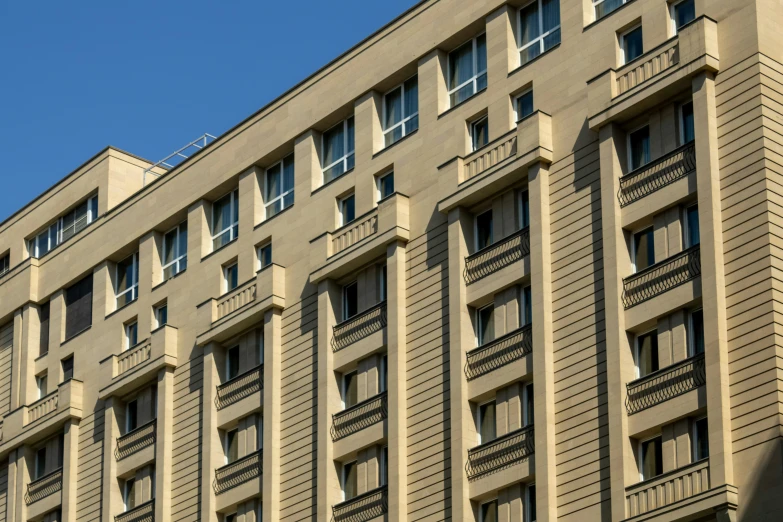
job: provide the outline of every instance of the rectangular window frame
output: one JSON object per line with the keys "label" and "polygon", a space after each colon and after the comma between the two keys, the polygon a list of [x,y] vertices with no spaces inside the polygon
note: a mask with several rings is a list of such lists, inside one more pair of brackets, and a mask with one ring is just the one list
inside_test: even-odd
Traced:
{"label": "rectangular window frame", "polygon": [[642,23],[638,23],[625,30],[618,34],[620,55],[619,66],[623,66],[644,55],[644,48],[640,55],[629,60],[626,54],[625,42],[627,35],[628,35],[638,29],[642,29],[642,38],[643,36]]}
{"label": "rectangular window frame", "polygon": [[695,418],[692,422],[692,428],[691,432],[692,442],[692,453],[691,457],[693,462],[698,462],[709,458],[709,426],[707,429],[707,436],[708,454],[703,456],[699,454],[698,449],[699,434],[698,425],[699,421],[707,420],[708,417],[706,415]]}
{"label": "rectangular window frame", "polygon": [[593,17],[595,22],[607,16],[621,7],[625,4],[631,0],[621,0],[621,3],[616,7],[611,10],[604,13],[600,17],[598,14],[598,6],[608,1],[610,2],[613,0],[592,0],[593,8]]}
{"label": "rectangular window frame", "polygon": [[[175,238],[173,243],[175,252],[173,260],[161,266],[163,280],[165,281],[172,278],[187,268],[187,261],[188,253],[186,248],[184,253],[180,252],[180,237],[182,233],[187,234],[187,221],[184,221],[171,229],[164,234],[162,245],[162,260],[168,259],[167,243],[165,238],[170,234],[174,233]],[[166,270],[171,267],[170,275],[166,278]],[[184,233],[183,231],[184,224]]]}
{"label": "rectangular window frame", "polygon": [[697,355],[696,353],[695,336],[696,338],[693,318],[693,314],[701,312],[702,314],[702,336],[704,335],[703,326],[703,308],[697,308],[688,312],[688,337],[687,341],[688,353],[689,357],[693,357]]}
{"label": "rectangular window frame", "polygon": [[380,451],[379,480],[380,486],[388,486],[388,446],[383,446]]}
{"label": "rectangular window frame", "polygon": [[669,7],[670,29],[672,36],[676,36],[681,28],[689,24],[692,20],[680,26],[677,25],[676,12],[676,7],[681,4],[688,2],[694,2],[694,19],[696,18],[695,13],[695,0],[678,0],[670,3]]}
{"label": "rectangular window frame", "polygon": [[498,502],[498,498],[493,498],[493,499],[482,501],[480,503],[478,511],[478,522],[490,522],[485,519],[484,514],[484,509],[486,505],[494,504],[494,511],[495,511],[493,520],[496,522],[498,521],[498,508],[499,510]]}
{"label": "rectangular window frame", "polygon": [[0,257],[0,276],[2,276],[10,271],[10,254],[6,253]]}
{"label": "rectangular window frame", "polygon": [[[115,268],[115,301],[118,309],[138,300],[139,272],[139,268],[138,251],[118,262]],[[118,292],[117,286],[120,280],[120,274],[119,270],[120,264],[128,260],[129,258],[133,258],[131,265],[132,281],[126,289]],[[124,304],[120,306],[120,299],[130,292],[130,299]]]}
{"label": "rectangular window frame", "polygon": [[483,211],[476,214],[474,220],[473,224],[474,228],[474,253],[477,252],[494,244],[494,215],[492,215],[492,219],[490,227],[490,235],[488,245],[481,247],[479,244],[478,226],[479,218],[485,214],[494,212],[492,208]]}
{"label": "rectangular window frame", "polygon": [[[688,212],[695,207],[698,212],[698,203],[693,203],[685,206],[683,210],[683,236],[685,248],[690,248],[700,244],[700,233],[699,236],[699,242],[691,244],[692,240],[691,235],[693,232],[691,229],[690,222],[688,219]],[[699,233],[700,231],[700,225],[699,227]],[[697,220],[698,218],[698,213],[697,214]]]}
{"label": "rectangular window frame", "polygon": [[[63,382],[69,381],[74,378],[75,364],[75,357],[72,353],[70,356],[66,357],[61,360],[61,367],[63,374]],[[65,368],[70,364],[70,369]]]}
{"label": "rectangular window frame", "polygon": [[[28,240],[28,249],[30,257],[39,258],[45,255],[60,244],[73,237],[97,219],[97,200],[98,196],[94,195],[80,202],[69,211],[60,216],[37,234]],[[64,226],[64,218],[81,206],[85,202],[87,207],[86,222],[82,228],[77,231],[78,222],[75,220],[68,228],[73,228],[74,232],[66,237],[66,230]],[[45,252],[41,253],[38,239],[46,234],[47,247]]]}
{"label": "rectangular window frame", "polygon": [[44,371],[35,377],[36,383],[36,387],[38,395],[38,400],[46,396],[48,392],[48,372]]}
{"label": "rectangular window frame", "polygon": [[492,303],[476,308],[476,347],[481,347],[495,339],[484,339],[488,332],[484,332],[485,328],[481,319],[481,312],[489,308],[492,308],[493,319],[494,321],[494,305],[495,304]]}
{"label": "rectangular window frame", "polygon": [[[355,280],[346,284],[342,288],[342,316],[344,322],[359,314],[358,303],[358,282]],[[347,293],[347,289],[354,286],[357,288],[356,311],[354,314],[349,315]]]}
{"label": "rectangular window frame", "polygon": [[[230,436],[233,432],[234,436],[234,442],[239,435],[239,431],[237,427],[229,430],[225,430],[223,438],[224,460],[225,466],[237,461],[242,457],[239,457],[239,451],[238,445],[237,447],[237,455],[235,460],[230,460],[231,447],[231,443]],[[240,443],[236,442],[237,445]]]}
{"label": "rectangular window frame", "polygon": [[520,318],[519,316],[520,323],[520,327],[523,327],[532,324],[532,286],[529,285],[519,287]]}
{"label": "rectangular window frame", "polygon": [[[453,108],[465,102],[486,88],[478,90],[478,79],[483,75],[487,75],[487,69],[478,72],[478,39],[482,36],[486,36],[486,32],[482,32],[452,50],[447,57],[447,69],[446,80],[448,88],[448,82],[451,77],[451,64],[450,55],[466,45],[472,45],[472,69],[473,75],[467,80],[447,92],[449,99],[449,106]],[[452,95],[458,92],[469,84],[473,85],[473,93],[463,101],[455,103],[451,102]]]}
{"label": "rectangular window frame", "polygon": [[[631,245],[630,258],[631,262],[632,272],[634,274],[638,272],[637,268],[636,255],[636,236],[640,234],[649,230],[653,230],[654,235],[654,227],[650,225],[631,232]],[[654,258],[654,251],[653,256]],[[654,249],[654,243],[653,246]]]}
{"label": "rectangular window frame", "polygon": [[488,443],[498,438],[497,433],[497,426],[494,427],[495,437],[491,439],[487,440],[483,440],[484,438],[481,432],[481,428],[484,418],[483,420],[482,408],[489,404],[495,404],[495,415],[497,418],[497,403],[495,397],[494,399],[483,401],[477,405],[476,414],[476,432],[478,445]]}
{"label": "rectangular window frame", "polygon": [[533,410],[535,410],[534,400],[535,398],[534,383],[531,382],[524,384],[523,388],[522,417],[524,427],[533,426],[535,421],[534,416],[534,411],[531,412],[529,407],[530,401],[533,401]]}
{"label": "rectangular window frame", "polygon": [[[341,493],[342,501],[350,500],[358,495],[358,490],[354,496],[348,498],[346,494],[346,489],[347,477],[348,473],[346,471],[349,466],[353,466],[354,470],[358,464],[358,460],[354,460],[343,463],[341,467],[340,478],[340,489]],[[357,478],[357,487],[358,485],[358,476]]]}
{"label": "rectangular window frame", "polygon": [[138,420],[138,399],[134,399],[126,402],[125,413],[125,432],[126,434],[138,428],[139,425]]}
{"label": "rectangular window frame", "polygon": [[663,473],[663,469],[662,472],[651,477],[645,477],[643,469],[643,448],[644,444],[653,440],[657,439],[661,439],[661,449],[662,447],[662,442],[663,442],[661,434],[658,434],[639,440],[638,444],[637,455],[637,460],[639,471],[639,481],[641,482],[655,478],[661,476]]}
{"label": "rectangular window frame", "polygon": [[[282,159],[265,170],[263,178],[263,188],[264,204],[265,220],[273,217],[294,204],[293,197],[289,205],[285,204],[286,196],[295,194],[295,186],[296,182],[294,178],[294,184],[289,188],[285,188],[285,170],[288,161],[295,164],[294,154],[292,153]],[[277,168],[280,168],[280,183],[281,189],[279,195],[267,200],[269,192],[269,179],[270,171]],[[280,200],[280,210],[271,212],[271,214],[269,209],[275,205]]]}
{"label": "rectangular window frame", "polygon": [[[543,18],[543,0],[533,0],[528,2],[517,10],[517,26],[518,30],[517,47],[520,67],[530,62],[532,60],[522,61],[522,52],[538,43],[539,45],[539,53],[536,57],[540,56],[560,43],[559,41],[548,49],[545,48],[544,39],[558,30],[559,32],[562,24],[559,24],[545,33],[543,29],[544,25]],[[539,36],[524,45],[520,42],[522,35],[522,11],[533,3],[538,3],[538,24]],[[558,11],[559,9],[559,0],[558,1]]]}
{"label": "rectangular window frame", "polygon": [[535,507],[536,500],[535,499],[535,483],[532,483],[525,486],[525,520],[528,522],[536,522],[537,517]]}
{"label": "rectangular window frame", "polygon": [[164,302],[154,308],[154,315],[156,323],[157,329],[168,324],[168,307],[167,302]]}
{"label": "rectangular window frame", "polygon": [[[377,201],[379,202],[385,199],[390,197],[395,194],[394,179],[394,171],[390,171],[376,177],[376,187]],[[384,180],[386,180],[391,178],[392,190],[389,194],[385,195],[383,190],[384,184]]]}
{"label": "rectangular window frame", "polygon": [[679,134],[679,138],[680,146],[683,146],[692,141],[695,141],[695,135],[693,140],[685,142],[684,112],[683,108],[689,105],[693,108],[693,100],[688,101],[678,105],[678,118]]}
{"label": "rectangular window frame", "polygon": [[[356,404],[348,405],[346,401],[348,390],[347,381],[348,383],[348,377],[352,375],[354,380],[358,378],[358,370],[352,370],[342,374],[340,381],[340,396],[342,409],[344,410],[351,407]],[[359,402],[357,396],[357,404]]]}
{"label": "rectangular window frame", "polygon": [[273,253],[272,246],[272,242],[270,241],[259,246],[256,251],[257,255],[258,270],[262,270],[273,263],[272,257]]}
{"label": "rectangular window frame", "polygon": [[132,477],[125,480],[123,484],[123,506],[126,512],[133,510],[136,506],[135,497],[135,477]]}
{"label": "rectangular window frame", "polygon": [[[234,345],[226,350],[225,367],[225,374],[226,382],[230,381],[236,377],[240,374],[240,362],[239,362],[241,354],[239,345]],[[236,374],[232,375],[231,368],[231,358],[230,354],[235,353],[237,354],[237,363]]]}
{"label": "rectangular window frame", "polygon": [[[356,205],[355,194],[353,192],[342,197],[337,199],[338,209],[339,223],[339,227],[345,226],[351,223],[356,220]],[[353,213],[353,218],[349,220],[346,219],[346,212],[344,206],[350,199],[353,199],[353,206],[354,204]]]}
{"label": "rectangular window frame", "polygon": [[[238,272],[238,262],[235,261],[226,265],[222,266],[223,284],[223,293],[224,295],[230,292],[239,287]],[[231,280],[230,271],[234,268],[237,272],[237,282],[235,286],[231,287],[230,284],[230,278]]]}
{"label": "rectangular window frame", "polygon": [[[354,143],[350,143],[348,130],[349,126],[349,120],[353,120],[355,116],[350,116],[326,130],[321,136],[321,157],[324,158],[326,153],[324,135],[337,127],[342,125],[344,155],[328,165],[322,165],[323,182],[327,183],[344,175],[352,170],[355,166],[355,135],[354,138]],[[343,164],[343,171],[337,175],[328,180],[326,178],[326,172],[341,163]],[[354,162],[348,162],[353,156]],[[355,119],[354,121],[354,134],[355,132]]]}
{"label": "rectangular window frame", "polygon": [[[634,335],[633,346],[633,352],[635,375],[637,379],[641,378],[640,367],[640,339],[654,332],[657,334],[657,327],[656,327]],[[660,370],[660,362],[658,365]]]}
{"label": "rectangular window frame", "polygon": [[[401,94],[402,119],[388,128],[383,128],[384,142],[384,148],[388,147],[401,140],[411,133],[419,129],[418,120],[415,129],[407,130],[408,126],[407,123],[414,118],[418,118],[419,112],[417,102],[417,108],[416,112],[410,115],[405,115],[406,99],[406,92],[405,85],[411,80],[417,78],[418,74],[415,74],[383,94],[382,124],[386,126],[387,118],[387,96],[400,88]],[[386,140],[388,135],[399,127],[402,127],[402,132],[400,137],[391,141]],[[417,95],[418,93],[418,80],[417,82]]]}
{"label": "rectangular window frame", "polygon": [[378,388],[380,393],[383,393],[387,391],[388,383],[388,356],[384,354],[380,359],[379,363],[378,380]]}
{"label": "rectangular window frame", "polygon": [[123,325],[124,335],[124,350],[126,351],[138,344],[138,321],[134,320]]}
{"label": "rectangular window frame", "polygon": [[478,137],[476,131],[478,126],[486,122],[488,127],[488,114],[486,114],[469,122],[469,132],[471,143],[471,147],[472,153],[486,146],[489,142],[489,139],[487,135],[487,143],[481,144],[477,142]]}
{"label": "rectangular window frame", "polygon": [[513,97],[512,106],[514,113],[515,122],[519,123],[523,119],[529,116],[535,112],[535,108],[528,114],[520,115],[519,110],[519,100],[526,96],[530,95],[533,96],[533,105],[535,102],[535,98],[533,95],[533,88],[531,87]]}
{"label": "rectangular window frame", "polygon": [[[215,200],[212,205],[210,227],[211,225],[211,238],[213,251],[218,250],[228,244],[237,239],[238,235],[238,189],[234,189]],[[224,228],[217,232],[214,230],[215,222],[215,204],[228,197],[229,199],[229,213],[231,217],[230,223]],[[228,232],[229,239],[219,246],[215,246],[216,240]]]}

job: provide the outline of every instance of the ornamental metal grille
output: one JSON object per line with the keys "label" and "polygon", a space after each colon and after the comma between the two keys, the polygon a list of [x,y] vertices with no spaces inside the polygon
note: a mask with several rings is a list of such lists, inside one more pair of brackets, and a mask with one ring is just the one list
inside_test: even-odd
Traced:
{"label": "ornamental metal grille", "polygon": [[623,280],[623,290],[622,299],[625,309],[630,308],[687,282],[694,279],[701,274],[699,245],[690,248],[663,261],[655,264]]}
{"label": "ornamental metal grille", "polygon": [[240,375],[221,385],[217,386],[217,391],[215,399],[215,404],[218,410],[235,403],[248,396],[261,391],[263,388],[263,364],[262,364]]}
{"label": "ornamental metal grille", "polygon": [[333,415],[333,423],[331,429],[331,434],[334,441],[338,440],[366,428],[387,418],[388,414],[387,405],[387,393],[383,392],[375,396],[359,403],[343,411],[337,413]]}
{"label": "ornamental metal grille", "polygon": [[517,232],[465,258],[464,277],[466,284],[470,284],[522,259],[530,253],[530,246],[529,227],[525,227]]}
{"label": "ornamental metal grille", "polygon": [[704,354],[700,354],[657,371],[627,384],[626,408],[629,415],[633,414],[656,405],[705,385],[706,379]]}
{"label": "ornamental metal grille", "polygon": [[528,457],[534,453],[535,446],[534,441],[534,426],[528,426],[509,433],[492,441],[468,450],[468,460],[466,464],[466,470],[469,481],[485,475],[502,470]]}
{"label": "ornamental metal grille", "polygon": [[696,170],[695,146],[694,142],[690,142],[653,162],[643,166],[620,178],[620,188],[618,196],[622,208],[688,175]]}
{"label": "ornamental metal grille", "polygon": [[526,325],[485,345],[475,349],[467,353],[467,361],[465,367],[465,374],[469,381],[521,358],[532,352],[532,325]]}
{"label": "ornamental metal grille", "polygon": [[374,333],[383,329],[387,324],[387,308],[386,301],[384,301],[333,327],[333,336],[331,342],[333,351],[336,352],[363,338],[367,337]]}
{"label": "ornamental metal grille", "polygon": [[364,522],[386,514],[388,511],[388,490],[387,486],[381,486],[351,499],[333,506],[332,522]]}
{"label": "ornamental metal grille", "polygon": [[126,434],[117,438],[115,452],[115,457],[118,461],[154,444],[156,439],[156,419],[149,422]]}
{"label": "ornamental metal grille", "polygon": [[57,492],[62,490],[63,472],[62,468],[60,468],[28,484],[27,490],[25,494],[25,501],[28,506]]}
{"label": "ornamental metal grille", "polygon": [[215,470],[215,478],[213,482],[213,488],[216,495],[218,495],[262,475],[263,458],[262,450],[258,450],[234,462]]}
{"label": "ornamental metal grille", "polygon": [[128,511],[114,517],[115,522],[154,522],[154,498]]}

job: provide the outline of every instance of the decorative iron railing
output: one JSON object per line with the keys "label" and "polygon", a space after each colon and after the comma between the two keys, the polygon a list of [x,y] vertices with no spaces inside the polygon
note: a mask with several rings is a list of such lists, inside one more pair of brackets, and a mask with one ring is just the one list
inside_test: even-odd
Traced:
{"label": "decorative iron railing", "polygon": [[366,428],[387,418],[388,414],[387,395],[385,391],[371,398],[358,403],[347,409],[333,415],[333,421],[331,429],[331,434],[334,441],[338,440]]}
{"label": "decorative iron railing", "polygon": [[528,426],[509,433],[494,440],[476,447],[469,450],[466,468],[468,479],[472,480],[490,473],[497,472],[510,466],[528,457],[534,453],[535,446],[534,441],[534,426]]}
{"label": "decorative iron railing", "polygon": [[468,353],[465,368],[465,373],[468,380],[474,379],[519,359],[532,352],[532,325],[526,325]]}
{"label": "decorative iron railing", "polygon": [[621,207],[626,206],[682,178],[695,171],[696,167],[695,146],[693,141],[652,162],[639,168],[620,178],[620,188],[618,196]]}
{"label": "decorative iron railing", "polygon": [[154,498],[130,510],[115,516],[115,522],[154,522],[154,512],[155,514]]}
{"label": "decorative iron railing", "polygon": [[334,353],[357,341],[383,329],[387,324],[387,307],[386,300],[376,305],[353,317],[334,326],[331,343]]}
{"label": "decorative iron railing", "polygon": [[263,364],[241,374],[227,382],[218,386],[215,400],[215,404],[218,410],[235,403],[242,399],[260,391],[263,389]]}
{"label": "decorative iron railing", "polygon": [[218,495],[262,475],[263,455],[261,449],[234,462],[215,470],[215,478],[213,482],[213,488],[216,495]]}
{"label": "decorative iron railing", "polygon": [[665,260],[655,264],[623,280],[623,290],[622,299],[625,310],[632,307],[696,278],[700,273],[700,249],[698,244]]}
{"label": "decorative iron railing", "polygon": [[62,489],[63,473],[62,467],[34,481],[29,483],[25,495],[25,501],[28,506],[40,500],[61,490]]}
{"label": "decorative iron railing", "polygon": [[629,415],[633,414],[656,405],[700,387],[706,383],[705,361],[704,354],[700,354],[659,370],[627,384],[626,408]]}
{"label": "decorative iron railing", "polygon": [[153,420],[124,435],[117,438],[115,452],[114,452],[116,460],[121,460],[149,446],[154,445],[156,438],[156,419]]}
{"label": "decorative iron railing", "polygon": [[465,259],[464,277],[466,284],[470,284],[499,270],[513,263],[522,259],[530,253],[529,227],[525,227],[517,232],[472,254]]}
{"label": "decorative iron railing", "polygon": [[380,516],[385,515],[388,511],[388,489],[386,485],[381,487],[368,491],[349,500],[340,503],[333,506],[332,522],[365,522]]}

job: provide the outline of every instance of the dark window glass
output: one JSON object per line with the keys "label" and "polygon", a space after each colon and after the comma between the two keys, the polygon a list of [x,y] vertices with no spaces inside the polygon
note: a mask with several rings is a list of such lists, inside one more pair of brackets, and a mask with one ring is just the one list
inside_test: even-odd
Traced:
{"label": "dark window glass", "polygon": [[678,30],[683,26],[695,19],[695,4],[694,0],[685,0],[674,5],[674,18],[676,29]]}
{"label": "dark window glass", "polygon": [[167,324],[167,305],[163,305],[158,307],[156,312],[157,318],[158,327],[163,326]]}
{"label": "dark window glass", "polygon": [[532,323],[532,290],[530,286],[526,286],[528,287],[523,288],[523,307],[522,311],[523,325],[527,325]]}
{"label": "dark window glass", "polygon": [[692,346],[693,355],[698,355],[704,353],[705,342],[704,339],[703,310],[698,310],[691,313],[691,324]]}
{"label": "dark window glass", "polygon": [[634,170],[643,166],[650,162],[650,144],[649,127],[645,126],[629,134],[629,146],[630,150],[629,155],[630,164],[629,166],[630,170]]}
{"label": "dark window glass", "polygon": [[687,246],[690,247],[700,244],[700,234],[699,225],[698,206],[691,206],[686,209],[687,242]]}
{"label": "dark window glass", "polygon": [[496,438],[496,406],[494,401],[483,404],[479,406],[479,432],[481,444],[489,442]]}
{"label": "dark window glass", "polygon": [[385,175],[379,179],[379,185],[380,199],[384,199],[390,196],[394,193],[394,173],[389,174]]}
{"label": "dark window glass", "polygon": [[641,443],[641,460],[640,465],[642,476],[642,480],[646,480],[657,476],[663,473],[662,466],[662,440],[660,436],[655,438]]}
{"label": "dark window glass", "polygon": [[349,408],[358,403],[358,390],[357,375],[355,371],[344,375],[343,382],[343,401],[345,405],[345,408]]}
{"label": "dark window glass", "polygon": [[341,213],[342,225],[345,225],[354,221],[355,217],[355,195],[350,195],[352,196],[347,197],[340,201],[340,209]]}
{"label": "dark window glass", "polygon": [[634,234],[634,257],[636,272],[641,271],[655,263],[654,242],[653,228],[650,228]]}
{"label": "dark window glass", "polygon": [[709,457],[709,446],[708,425],[707,418],[703,418],[694,422],[694,455],[693,460],[696,461],[704,459]]}
{"label": "dark window glass", "polygon": [[531,485],[527,487],[528,493],[527,497],[529,518],[530,522],[535,522],[536,518],[536,492],[535,485]]}
{"label": "dark window glass", "polygon": [[480,505],[480,516],[479,518],[480,522],[498,522],[498,509],[497,500],[494,500]]}
{"label": "dark window glass", "polygon": [[135,400],[128,402],[126,409],[126,432],[134,431],[138,426],[138,402]]}
{"label": "dark window glass", "polygon": [[73,378],[74,374],[74,359],[72,355],[62,361],[63,381],[67,381]]}
{"label": "dark window glass", "polygon": [[50,302],[42,304],[39,311],[40,325],[40,332],[39,355],[43,355],[48,353],[49,345],[50,312]]}
{"label": "dark window glass", "polygon": [[238,286],[238,264],[234,264],[224,268],[225,272],[226,292],[230,291],[234,289]]}
{"label": "dark window glass", "polygon": [[234,429],[226,433],[226,447],[225,447],[227,463],[231,463],[237,461],[239,458],[239,451],[238,430]]}
{"label": "dark window glass", "polygon": [[356,462],[343,464],[343,473],[342,482],[344,497],[345,500],[350,500],[358,495],[358,480]]}
{"label": "dark window glass", "polygon": [[346,320],[354,316],[358,313],[358,286],[355,282],[347,285],[343,288],[343,320]]}
{"label": "dark window glass", "polygon": [[260,268],[262,269],[268,266],[272,263],[272,247],[271,243],[259,248],[259,260]]}
{"label": "dark window glass", "polygon": [[639,371],[639,378],[643,377],[658,370],[659,366],[657,335],[657,330],[638,336],[637,341],[637,363]]}
{"label": "dark window glass", "polygon": [[534,112],[533,103],[533,94],[532,90],[516,98],[516,103],[517,119],[521,120]]}
{"label": "dark window glass", "polygon": [[10,268],[10,264],[9,260],[10,256],[7,254],[5,255],[0,257],[0,276],[8,272]]}
{"label": "dark window glass", "polygon": [[623,47],[625,59],[625,63],[631,62],[643,54],[643,42],[642,27],[640,26],[623,35]]}
{"label": "dark window glass", "polygon": [[494,305],[489,305],[478,310],[478,343],[480,347],[494,339]]}
{"label": "dark window glass", "polygon": [[525,398],[526,414],[525,425],[534,425],[534,384],[528,384],[525,389]]}
{"label": "dark window glass", "polygon": [[471,123],[471,134],[473,150],[477,150],[488,144],[488,118],[485,117]]}
{"label": "dark window glass", "polygon": [[230,380],[236,377],[239,373],[239,346],[234,346],[228,350],[227,355],[227,380]]}
{"label": "dark window glass", "polygon": [[684,144],[692,142],[695,138],[695,127],[693,107],[693,103],[689,102],[681,106],[682,142]]}
{"label": "dark window glass", "polygon": [[491,210],[479,214],[476,218],[476,250],[480,250],[489,246],[493,243],[493,216]]}
{"label": "dark window glass", "polygon": [[66,340],[79,333],[91,325],[92,317],[92,300],[93,280],[92,273],[69,288],[65,292],[66,316],[65,336]]}
{"label": "dark window glass", "polygon": [[35,479],[38,479],[44,476],[46,472],[46,460],[47,452],[45,446],[38,449],[36,453],[36,457],[35,461],[36,469],[35,467],[36,472]]}

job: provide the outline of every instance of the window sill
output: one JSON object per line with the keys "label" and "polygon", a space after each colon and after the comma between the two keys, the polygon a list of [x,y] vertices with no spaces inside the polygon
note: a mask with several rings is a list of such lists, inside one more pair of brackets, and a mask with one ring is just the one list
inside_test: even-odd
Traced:
{"label": "window sill", "polygon": [[215,250],[214,250],[205,256],[201,258],[201,262],[205,261],[209,258],[220,252],[228,247],[233,244],[237,242],[238,238],[239,237],[237,237]]}
{"label": "window sill", "polygon": [[487,86],[485,88],[479,91],[468,98],[464,100],[458,104],[446,110],[442,113],[438,115],[438,120],[446,116],[455,111],[469,102],[475,99],[487,91]]}
{"label": "window sill", "polygon": [[116,309],[105,316],[104,320],[107,320],[122,311],[126,309],[138,301],[138,296],[137,298],[123,305],[123,306]]}
{"label": "window sill", "polygon": [[393,143],[385,147],[381,150],[373,155],[372,158],[373,160],[383,154],[387,151],[395,147],[399,144],[404,141],[408,138],[418,133],[419,129],[418,128],[415,130],[410,132]]}
{"label": "window sill", "polygon": [[266,218],[255,226],[254,229],[255,230],[275,219],[279,216],[285,213],[295,205],[295,203],[292,203],[292,204],[282,210],[273,216]]}
{"label": "window sill", "polygon": [[78,332],[74,334],[70,337],[64,340],[59,346],[63,346],[68,343],[80,336],[84,333],[90,330],[92,325],[89,325],[83,329]]}
{"label": "window sill", "polygon": [[181,270],[167,279],[159,283],[153,287],[152,287],[151,291],[155,292],[154,291],[162,287],[168,283],[170,281],[178,277],[182,274],[187,271],[187,268]]}
{"label": "window sill", "polygon": [[33,360],[36,362],[43,359],[48,356],[49,352],[48,351],[45,353],[41,354]]}
{"label": "window sill", "polygon": [[311,192],[311,196],[312,196],[323,189],[346,177],[350,173],[354,172],[357,169],[354,167],[335,178],[317,188]]}
{"label": "window sill", "polygon": [[534,58],[530,60],[524,64],[520,65],[508,73],[508,78],[515,74],[519,71],[524,69],[530,65],[538,61],[543,57],[547,56],[550,53],[557,49],[561,46],[561,42],[559,42],[553,46]]}
{"label": "window sill", "polygon": [[[613,15],[621,10],[630,4],[634,2],[634,0],[627,0],[624,4],[612,11],[606,14],[602,17],[590,23],[583,28],[583,32],[584,32],[595,26],[601,22],[609,18]],[[593,17],[595,14],[595,10],[593,6]]]}

